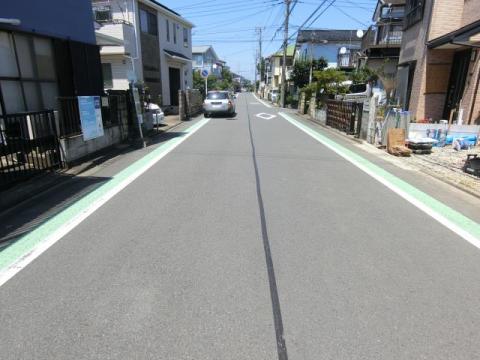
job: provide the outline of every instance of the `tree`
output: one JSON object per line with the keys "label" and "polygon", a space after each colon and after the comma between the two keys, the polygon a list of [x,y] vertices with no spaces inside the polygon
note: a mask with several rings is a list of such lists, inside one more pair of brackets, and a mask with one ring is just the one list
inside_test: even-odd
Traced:
{"label": "tree", "polygon": [[[193,74],[193,87],[199,90],[205,97],[205,79],[200,75],[200,71],[194,71]],[[207,80],[208,84],[208,90],[213,90],[217,88],[217,79],[214,75],[210,75]]]}
{"label": "tree", "polygon": [[[310,68],[312,67],[313,72],[324,70],[328,65],[328,64],[325,58],[321,57],[320,59],[311,61],[306,60],[300,61],[295,62],[292,73],[291,78],[290,78],[293,82],[296,87],[302,88],[309,84],[310,74]],[[314,77],[312,80],[315,81]]]}
{"label": "tree", "polygon": [[366,66],[361,68],[357,69],[351,73],[350,74],[350,80],[352,80],[353,84],[362,84],[370,82],[375,82],[378,80],[379,76],[376,71]]}
{"label": "tree", "polygon": [[329,96],[347,92],[347,86],[343,84],[347,79],[347,77],[344,72],[337,69],[330,68],[322,71],[315,71],[314,73],[316,81],[316,87],[317,91],[321,93]]}

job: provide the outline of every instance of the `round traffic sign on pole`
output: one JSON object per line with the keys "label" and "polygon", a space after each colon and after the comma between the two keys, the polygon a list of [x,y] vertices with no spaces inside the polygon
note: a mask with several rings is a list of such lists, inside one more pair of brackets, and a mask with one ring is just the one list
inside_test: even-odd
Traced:
{"label": "round traffic sign on pole", "polygon": [[203,78],[208,78],[209,74],[209,70],[205,69],[201,70],[201,73],[200,73]]}

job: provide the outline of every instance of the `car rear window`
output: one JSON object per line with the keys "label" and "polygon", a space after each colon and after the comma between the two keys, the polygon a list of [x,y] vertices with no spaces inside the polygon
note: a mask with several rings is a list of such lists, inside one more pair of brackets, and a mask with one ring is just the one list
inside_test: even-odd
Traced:
{"label": "car rear window", "polygon": [[228,99],[228,94],[226,93],[220,92],[217,92],[213,93],[208,93],[207,98],[207,99],[212,100],[217,100]]}

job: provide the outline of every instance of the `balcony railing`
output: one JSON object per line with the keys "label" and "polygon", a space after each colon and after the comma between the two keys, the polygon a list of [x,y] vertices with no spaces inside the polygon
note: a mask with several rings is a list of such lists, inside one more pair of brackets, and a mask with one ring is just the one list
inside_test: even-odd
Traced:
{"label": "balcony railing", "polygon": [[387,24],[389,25],[371,26],[367,31],[362,40],[362,49],[366,49],[374,47],[380,48],[397,47],[401,47],[403,33],[401,25],[397,25]]}
{"label": "balcony railing", "polygon": [[339,52],[337,60],[338,66],[340,68],[351,68],[355,67],[354,52],[352,51],[350,51],[342,55]]}

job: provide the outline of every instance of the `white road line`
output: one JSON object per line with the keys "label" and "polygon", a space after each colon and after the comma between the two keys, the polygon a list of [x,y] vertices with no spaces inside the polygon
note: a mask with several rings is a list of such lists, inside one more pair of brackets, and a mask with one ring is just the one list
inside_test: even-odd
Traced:
{"label": "white road line", "polygon": [[273,107],[257,97],[256,94],[253,94],[254,97],[261,103],[265,106],[269,108],[271,108]]}
{"label": "white road line", "polygon": [[[417,198],[412,190],[421,191],[404,181],[400,179],[402,186],[397,185],[382,174],[380,168],[376,165],[362,158],[361,162],[350,155],[351,151],[311,129],[284,113],[279,112],[279,115],[298,128],[367,174],[416,207],[448,229],[455,233],[474,246],[480,249],[480,239],[473,233],[463,228],[460,224],[469,223],[473,227],[478,229],[479,225],[472,220],[467,218],[453,209],[439,202],[435,199],[425,194],[427,200]],[[435,202],[442,205],[444,214],[434,209]],[[451,214],[447,218],[447,213]],[[390,176],[394,176],[387,172]]]}
{"label": "white road line", "polygon": [[[113,187],[106,191],[101,187],[85,197],[91,196],[95,196],[95,192],[100,195],[85,208],[80,207],[78,212],[73,216],[69,218],[65,215],[68,210],[83,200],[81,199],[37,229],[33,231],[17,242],[19,246],[22,246],[21,242],[29,236],[38,237],[41,239],[38,243],[23,254],[19,258],[4,269],[0,271],[0,287],[22,270],[49,248],[71,231],[97,210],[148,170],[192,135],[209,122],[209,119],[202,119],[199,123],[192,125],[191,130],[186,133],[182,138],[175,138],[166,143],[166,147],[163,151],[159,149],[154,150],[153,152],[160,150],[160,152],[146,163],[137,168],[135,163],[123,171],[127,172],[128,176]],[[64,222],[60,226],[53,231],[49,233],[48,224],[51,221],[57,221]],[[114,178],[109,181],[115,181],[115,176]],[[18,245],[16,243],[11,246]],[[4,251],[8,251],[7,247]],[[145,157],[149,156],[148,153]],[[141,158],[137,163],[142,160]]]}

